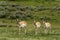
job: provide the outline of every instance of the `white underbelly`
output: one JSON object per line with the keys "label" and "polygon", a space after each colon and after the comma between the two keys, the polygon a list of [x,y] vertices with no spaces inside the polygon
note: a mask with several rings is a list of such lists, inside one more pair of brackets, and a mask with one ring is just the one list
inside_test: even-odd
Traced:
{"label": "white underbelly", "polygon": [[22,25],[19,26],[21,27],[26,27],[26,24],[22,24]]}
{"label": "white underbelly", "polygon": [[37,27],[40,27],[40,25],[37,25]]}

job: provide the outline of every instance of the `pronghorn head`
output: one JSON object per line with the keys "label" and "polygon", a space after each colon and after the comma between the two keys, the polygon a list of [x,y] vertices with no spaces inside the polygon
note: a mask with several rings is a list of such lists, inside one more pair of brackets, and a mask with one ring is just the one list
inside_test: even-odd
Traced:
{"label": "pronghorn head", "polygon": [[16,21],[19,21],[17,18]]}
{"label": "pronghorn head", "polygon": [[22,20],[16,19],[17,23],[21,21]]}
{"label": "pronghorn head", "polygon": [[46,19],[42,17],[41,16],[42,23],[45,23],[46,21]]}
{"label": "pronghorn head", "polygon": [[16,19],[17,22],[20,22],[22,20]]}
{"label": "pronghorn head", "polygon": [[35,24],[35,22],[37,21],[33,20]]}

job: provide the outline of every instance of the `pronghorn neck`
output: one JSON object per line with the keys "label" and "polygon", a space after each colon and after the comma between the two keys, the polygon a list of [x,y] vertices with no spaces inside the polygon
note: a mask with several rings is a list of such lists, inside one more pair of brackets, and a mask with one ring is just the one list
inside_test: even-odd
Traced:
{"label": "pronghorn neck", "polygon": [[47,21],[43,21],[43,24],[48,23],[50,22]]}
{"label": "pronghorn neck", "polygon": [[35,19],[34,21],[34,25],[36,23]]}
{"label": "pronghorn neck", "polygon": [[43,24],[45,24],[45,21],[43,21]]}
{"label": "pronghorn neck", "polygon": [[17,19],[17,23],[21,22],[21,20]]}
{"label": "pronghorn neck", "polygon": [[34,24],[35,26],[36,22],[34,19]]}
{"label": "pronghorn neck", "polygon": [[18,19],[17,19],[18,22],[22,21]]}
{"label": "pronghorn neck", "polygon": [[34,24],[36,22],[34,19]]}

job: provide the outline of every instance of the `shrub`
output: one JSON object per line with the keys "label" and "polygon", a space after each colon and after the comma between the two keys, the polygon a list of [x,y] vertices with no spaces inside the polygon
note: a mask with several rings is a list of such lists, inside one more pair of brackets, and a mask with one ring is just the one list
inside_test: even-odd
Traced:
{"label": "shrub", "polygon": [[60,6],[56,6],[51,8],[54,10],[60,10]]}
{"label": "shrub", "polygon": [[0,5],[0,9],[2,12],[5,8],[1,6]]}
{"label": "shrub", "polygon": [[55,1],[57,0],[44,0],[50,2]]}
{"label": "shrub", "polygon": [[40,11],[46,10],[46,7],[42,6],[38,6],[37,10],[38,9]]}
{"label": "shrub", "polygon": [[14,15],[10,15],[10,17],[8,18],[12,19],[16,19],[15,13]]}
{"label": "shrub", "polygon": [[33,6],[27,6],[26,9],[33,11],[37,8]]}
{"label": "shrub", "polygon": [[8,13],[4,11],[1,11],[0,14],[0,18],[6,18],[8,15]]}

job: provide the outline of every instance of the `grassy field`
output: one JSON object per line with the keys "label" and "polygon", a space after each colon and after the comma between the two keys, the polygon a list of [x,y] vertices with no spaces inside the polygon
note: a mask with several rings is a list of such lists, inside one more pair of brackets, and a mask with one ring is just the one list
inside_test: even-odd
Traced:
{"label": "grassy field", "polygon": [[[27,30],[27,34],[24,34],[24,33],[22,30],[20,36],[18,33],[18,27],[17,26],[15,27],[16,26],[8,27],[0,27],[0,40],[60,40],[60,26],[59,28],[60,25],[53,23],[52,24],[52,28],[50,32],[49,30],[49,34],[45,34],[44,32],[44,28],[41,26],[40,30],[39,28],[40,31],[38,35],[35,35],[34,32],[34,27],[32,22],[31,19],[29,23],[29,21],[27,21],[28,23]],[[12,25],[16,25],[16,23],[15,23]]]}
{"label": "grassy field", "polygon": [[[60,10],[43,10],[43,11],[37,11],[35,12],[35,11],[31,11],[31,13],[33,15],[33,17],[35,17],[35,18],[37,21],[39,20],[39,21],[42,21],[40,20],[41,17],[44,17],[46,16],[51,19],[51,20],[48,21],[51,22],[52,25],[52,28],[51,31],[49,31],[49,34],[46,34],[44,33],[44,29],[42,25],[41,28],[39,29],[40,30],[40,33],[38,35],[35,35],[35,33],[34,33],[34,27],[32,22],[34,21],[32,19],[26,20],[28,22],[28,25],[27,25],[27,34],[24,34],[24,32],[23,31],[21,31],[21,35],[18,34],[18,27],[16,23],[16,20],[15,19],[11,21],[11,19],[8,19],[6,18],[6,19],[2,19],[2,18],[0,18],[0,25],[2,24],[10,25],[8,28],[7,26],[6,27],[4,26],[2,27],[0,26],[0,40],[60,40]],[[55,1],[55,2],[40,2],[40,3],[34,2],[34,1],[28,1],[27,2],[25,1],[23,2],[21,1],[21,2],[17,2],[15,1],[15,2],[9,2],[9,1],[6,2],[8,3],[8,6],[9,4],[18,4],[23,6],[35,6],[36,7],[36,6],[40,6],[43,5],[47,7],[54,7],[54,6],[60,6],[60,1]],[[45,14],[43,15],[43,14]],[[15,11],[14,11],[15,12]],[[36,16],[36,17],[35,16]],[[38,19],[38,20],[37,19]]]}
{"label": "grassy field", "polygon": [[25,34],[22,32],[20,33],[23,33],[19,35],[18,32],[18,27],[7,27],[9,28],[5,27],[0,27],[0,40],[60,40],[60,28],[52,28],[52,30],[53,31],[49,32],[50,33],[46,35],[46,33],[45,35],[43,29],[39,30],[42,32],[37,35],[34,34],[34,27],[28,27],[27,30],[27,34]]}

